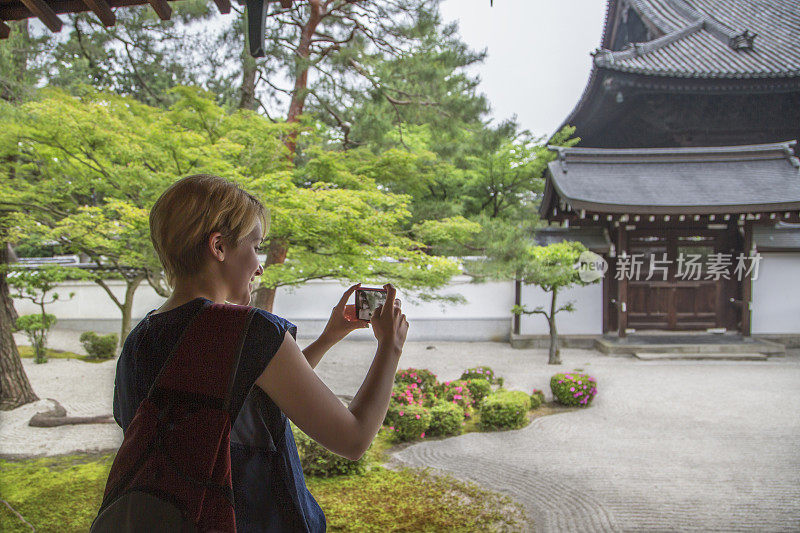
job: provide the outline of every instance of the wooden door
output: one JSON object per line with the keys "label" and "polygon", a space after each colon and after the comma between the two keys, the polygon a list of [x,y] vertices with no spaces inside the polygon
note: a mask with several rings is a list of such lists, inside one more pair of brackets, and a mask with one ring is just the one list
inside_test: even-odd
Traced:
{"label": "wooden door", "polygon": [[727,316],[724,312],[730,282],[709,269],[710,255],[716,253],[729,253],[728,230],[709,230],[661,229],[657,230],[634,230],[629,233],[627,253],[631,255],[632,267],[638,263],[638,272],[633,267],[629,271],[627,311],[628,327],[636,329],[699,330],[710,328],[729,327]]}

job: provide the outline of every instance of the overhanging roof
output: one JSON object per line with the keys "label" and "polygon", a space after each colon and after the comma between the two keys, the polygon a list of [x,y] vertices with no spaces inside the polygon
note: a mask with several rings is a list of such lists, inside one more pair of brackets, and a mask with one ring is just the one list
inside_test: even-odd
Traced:
{"label": "overhanging roof", "polygon": [[588,227],[549,227],[537,228],[535,231],[534,240],[538,245],[543,246],[564,241],[577,241],[582,243],[588,249],[593,252],[600,254],[609,252],[611,244],[607,232],[602,228],[594,226]]}
{"label": "overhanging roof", "polygon": [[780,143],[729,147],[624,149],[606,149],[549,147],[558,153],[558,157],[548,165],[544,196],[539,213],[544,219],[555,204],[564,201],[573,211],[584,210],[595,213],[689,214],[744,213],[800,209],[800,161],[791,154],[796,141]]}
{"label": "overhanging roof", "polygon": [[[0,39],[6,39],[10,36],[11,28],[3,22],[37,17],[50,31],[59,32],[64,25],[58,15],[62,14],[92,11],[105,26],[112,26],[116,24],[116,17],[112,8],[150,4],[161,20],[170,20],[172,12],[168,0],[0,0]],[[237,0],[242,4],[247,5],[249,47],[251,54],[257,57],[263,56],[264,24],[266,13],[266,6],[271,2],[279,2],[282,8],[291,8],[293,0]],[[231,0],[213,0],[220,12],[227,15],[231,10]]]}

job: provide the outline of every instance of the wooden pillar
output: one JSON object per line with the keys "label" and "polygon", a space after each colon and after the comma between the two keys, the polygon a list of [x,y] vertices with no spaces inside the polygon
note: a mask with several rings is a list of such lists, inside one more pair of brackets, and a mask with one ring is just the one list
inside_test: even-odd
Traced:
{"label": "wooden pillar", "polygon": [[[515,305],[521,306],[521,287],[522,283],[520,279],[515,279]],[[520,333],[520,327],[521,317],[519,314],[515,314],[513,320],[513,328],[514,334],[519,335]]]}
{"label": "wooden pillar", "polygon": [[[618,336],[621,338],[626,336],[626,331],[628,322],[627,317],[627,308],[628,278],[623,271],[622,279],[617,282],[617,305],[618,327]],[[624,251],[627,255],[627,234],[624,224],[620,224],[617,230],[617,258],[619,258]]]}
{"label": "wooden pillar", "polygon": [[609,276],[613,276],[614,274],[611,267],[612,263],[612,258],[606,257],[609,267],[602,279],[602,334],[607,333],[610,329],[610,306],[611,302],[610,285],[610,280]]}
{"label": "wooden pillar", "polygon": [[[745,268],[746,275],[742,278],[742,322],[741,320],[742,335],[748,337],[751,335],[751,312],[752,290],[752,283],[751,274],[749,271],[750,264],[745,265],[749,268]],[[748,258],[752,247],[752,224],[746,221],[743,227],[744,231],[744,252]]]}

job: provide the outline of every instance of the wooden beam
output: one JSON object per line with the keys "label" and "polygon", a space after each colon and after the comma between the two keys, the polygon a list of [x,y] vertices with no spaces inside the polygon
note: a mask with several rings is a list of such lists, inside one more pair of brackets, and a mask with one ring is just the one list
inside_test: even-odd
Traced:
{"label": "wooden beam", "polygon": [[[751,318],[752,312],[751,307],[752,303],[752,278],[750,273],[746,267],[742,283],[742,296],[741,333],[743,337],[751,337]],[[753,240],[752,223],[744,223],[744,248],[743,252],[748,259],[750,257]]]}
{"label": "wooden beam", "polygon": [[246,5],[247,27],[248,50],[252,57],[263,57],[266,55],[265,50],[265,26],[267,15],[267,10],[268,0],[247,0]]}
{"label": "wooden beam", "polygon": [[[617,282],[617,309],[618,337],[623,339],[627,335],[626,331],[628,326],[628,310],[627,306],[628,300],[628,275],[623,271],[622,279]],[[617,262],[624,251],[627,255],[628,241],[627,233],[623,226],[617,229]],[[631,268],[629,264],[627,268]]]}
{"label": "wooden beam", "polygon": [[9,38],[11,30],[9,26],[2,21],[0,21],[0,39],[5,39]]}
{"label": "wooden beam", "polygon": [[59,32],[62,27],[62,22],[51,8],[42,0],[21,0],[24,5],[38,18],[43,22],[45,26],[53,32]]}
{"label": "wooden beam", "polygon": [[287,9],[292,7],[292,0],[280,0],[281,7]]}
{"label": "wooden beam", "polygon": [[229,0],[214,0],[215,3],[222,14],[226,14],[230,13],[231,9],[231,4]]}
{"label": "wooden beam", "polygon": [[105,26],[114,26],[116,22],[116,17],[105,0],[83,0],[87,7],[91,9]]}
{"label": "wooden beam", "polygon": [[172,11],[166,0],[148,0],[148,1],[158,15],[162,20],[170,20]]}

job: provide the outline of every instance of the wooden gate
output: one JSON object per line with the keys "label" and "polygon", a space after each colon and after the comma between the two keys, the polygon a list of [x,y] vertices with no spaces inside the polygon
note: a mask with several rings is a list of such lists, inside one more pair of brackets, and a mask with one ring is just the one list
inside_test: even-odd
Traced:
{"label": "wooden gate", "polygon": [[[737,317],[729,300],[739,294],[739,283],[735,274],[737,241],[735,230],[711,230],[661,229],[657,230],[633,230],[628,233],[627,253],[631,256],[628,282],[627,315],[628,327],[637,329],[692,330],[711,328],[738,329]],[[718,262],[715,275],[714,259],[726,259],[730,262],[727,268]],[[729,254],[726,256],[708,257],[716,253]]]}

